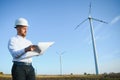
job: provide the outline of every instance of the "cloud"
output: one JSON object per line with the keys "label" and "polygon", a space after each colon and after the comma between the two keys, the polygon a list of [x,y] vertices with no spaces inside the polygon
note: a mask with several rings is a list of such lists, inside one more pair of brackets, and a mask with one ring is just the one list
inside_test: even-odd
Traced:
{"label": "cloud", "polygon": [[120,16],[116,16],[111,22],[111,24],[114,24],[120,20]]}

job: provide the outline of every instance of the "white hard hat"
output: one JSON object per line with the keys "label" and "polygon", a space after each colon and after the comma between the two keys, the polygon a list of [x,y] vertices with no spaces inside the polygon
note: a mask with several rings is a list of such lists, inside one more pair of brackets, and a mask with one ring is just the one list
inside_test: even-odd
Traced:
{"label": "white hard hat", "polygon": [[[27,26],[28,26],[28,21],[24,18],[18,18],[15,23],[15,26],[20,25]],[[15,27],[15,28],[16,28],[17,27]]]}

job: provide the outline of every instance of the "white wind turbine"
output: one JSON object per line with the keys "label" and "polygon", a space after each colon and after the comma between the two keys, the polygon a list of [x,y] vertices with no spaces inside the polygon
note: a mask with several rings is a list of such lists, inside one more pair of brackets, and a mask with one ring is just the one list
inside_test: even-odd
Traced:
{"label": "white wind turbine", "polygon": [[91,16],[91,2],[90,5],[89,10],[89,14],[88,18],[87,18],[78,25],[77,26],[75,29],[75,30],[82,24],[86,21],[89,20],[90,25],[90,29],[92,41],[93,51],[94,55],[95,65],[96,75],[100,74],[99,73],[97,60],[97,56],[96,53],[97,55],[96,51],[96,47],[95,40],[93,32],[93,27],[92,20],[98,21],[104,23],[108,24],[107,23],[107,22],[94,18]]}
{"label": "white wind turbine", "polygon": [[65,52],[65,51],[60,53],[56,52],[59,56],[60,64],[60,75],[62,75],[62,56]]}

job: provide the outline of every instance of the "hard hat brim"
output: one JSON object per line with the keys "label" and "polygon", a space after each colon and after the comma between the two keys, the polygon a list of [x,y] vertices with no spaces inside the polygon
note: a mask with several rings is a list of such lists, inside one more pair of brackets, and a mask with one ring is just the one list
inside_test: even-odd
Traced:
{"label": "hard hat brim", "polygon": [[27,27],[29,26],[23,25],[17,25],[13,28],[22,27]]}

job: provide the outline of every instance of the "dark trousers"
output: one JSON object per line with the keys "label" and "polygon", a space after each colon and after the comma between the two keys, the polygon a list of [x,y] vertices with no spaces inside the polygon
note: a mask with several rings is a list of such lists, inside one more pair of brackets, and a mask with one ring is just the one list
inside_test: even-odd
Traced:
{"label": "dark trousers", "polygon": [[35,77],[35,73],[34,69],[32,65],[19,65],[13,64],[12,69],[12,80],[36,80]]}

